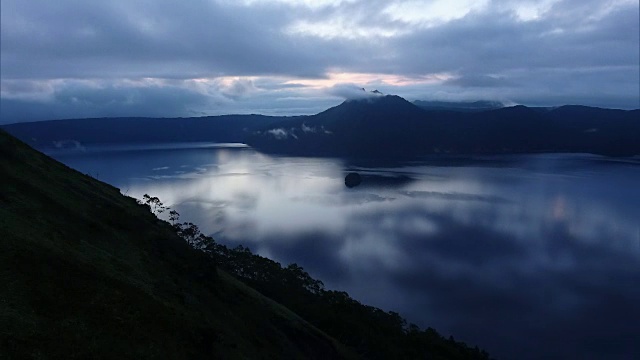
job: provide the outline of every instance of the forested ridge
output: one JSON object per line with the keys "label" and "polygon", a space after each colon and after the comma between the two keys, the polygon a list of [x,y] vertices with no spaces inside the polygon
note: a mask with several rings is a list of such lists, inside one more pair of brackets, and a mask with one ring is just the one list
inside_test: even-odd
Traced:
{"label": "forested ridge", "polygon": [[152,212],[157,215],[168,213],[168,218],[177,233],[193,247],[209,255],[220,268],[232,274],[248,285],[274,300],[284,305],[343,344],[355,349],[358,355],[368,359],[417,359],[421,358],[442,359],[489,359],[489,353],[476,347],[470,347],[463,342],[457,341],[451,335],[448,339],[440,334],[433,328],[421,329],[415,324],[409,323],[396,312],[384,310],[363,304],[349,296],[347,292],[325,289],[322,281],[312,278],[302,267],[295,263],[284,266],[268,258],[252,253],[250,249],[241,245],[231,248],[217,242],[211,237],[202,233],[196,224],[189,222],[180,222],[179,213],[164,205],[159,198],[145,194],[141,203],[147,204]]}

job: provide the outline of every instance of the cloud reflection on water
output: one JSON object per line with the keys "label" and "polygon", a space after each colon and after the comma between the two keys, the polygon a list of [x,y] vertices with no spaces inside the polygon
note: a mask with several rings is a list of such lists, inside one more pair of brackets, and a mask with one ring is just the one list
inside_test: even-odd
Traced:
{"label": "cloud reflection on water", "polygon": [[[133,179],[126,185],[131,195],[153,194],[179,211],[184,219],[198,224],[203,231],[230,245],[241,243],[282,263],[297,262],[330,288],[343,289],[360,301],[391,310],[398,310],[411,321],[452,334],[468,342],[480,344],[498,357],[514,358],[624,358],[640,355],[635,340],[639,337],[640,309],[640,191],[637,187],[640,171],[636,163],[609,163],[590,157],[534,156],[480,163],[466,162],[456,166],[408,164],[383,168],[359,166],[333,159],[274,158],[247,150],[216,149],[187,167],[177,164],[152,165],[171,169],[145,182]],[[355,169],[363,174],[363,185],[349,190],[344,185],[344,174]],[[170,174],[173,168],[180,168],[185,174]],[[156,175],[151,167],[146,175]]]}

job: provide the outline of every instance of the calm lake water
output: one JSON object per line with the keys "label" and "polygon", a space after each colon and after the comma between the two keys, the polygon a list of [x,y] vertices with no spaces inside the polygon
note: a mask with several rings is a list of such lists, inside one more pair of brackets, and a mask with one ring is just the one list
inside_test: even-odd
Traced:
{"label": "calm lake water", "polygon": [[[498,358],[613,359],[640,359],[640,159],[613,160],[591,155],[546,155],[435,159],[404,163],[268,156],[238,145],[180,144],[170,146],[154,146],[89,149],[83,152],[50,154],[70,166],[119,187],[127,195],[139,198],[146,193],[157,197],[180,213],[183,221],[195,222],[204,232],[229,245],[242,244],[283,264],[298,263],[328,288],[344,290],[363,303],[398,312],[421,327],[430,326],[445,334],[484,348]],[[344,176],[354,170],[363,176],[362,185],[350,189],[344,186]]]}

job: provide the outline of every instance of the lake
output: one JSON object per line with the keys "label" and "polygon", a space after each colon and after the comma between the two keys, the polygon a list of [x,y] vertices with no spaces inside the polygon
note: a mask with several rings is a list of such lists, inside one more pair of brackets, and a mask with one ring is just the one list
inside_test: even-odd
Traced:
{"label": "lake", "polygon": [[[285,264],[296,262],[331,289],[344,290],[361,302],[397,312],[422,327],[432,326],[444,335],[487,349],[494,357],[520,359],[623,359],[640,358],[640,193],[640,159],[608,159],[600,156],[555,154],[465,158],[431,158],[410,162],[282,157],[262,154],[240,144],[178,144],[154,146],[107,147],[49,153],[55,158],[80,171],[119,187],[123,193],[140,199],[144,193],[156,196],[181,214],[181,220],[194,222],[205,232],[226,245],[244,244],[260,254]],[[358,172],[363,178],[362,185],[348,189],[343,182],[348,172]]]}

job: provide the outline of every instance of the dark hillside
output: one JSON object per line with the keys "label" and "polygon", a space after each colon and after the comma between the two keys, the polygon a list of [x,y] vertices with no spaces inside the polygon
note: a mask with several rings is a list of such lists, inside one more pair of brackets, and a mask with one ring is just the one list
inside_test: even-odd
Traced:
{"label": "dark hillside", "polygon": [[187,245],[166,222],[157,220],[147,207],[121,195],[117,189],[81,174],[37,152],[0,130],[0,303],[0,357],[12,359],[79,359],[168,358],[173,359],[232,358],[344,358],[345,354],[336,342],[288,310],[247,287],[223,271],[217,271],[211,258]]}
{"label": "dark hillside", "polygon": [[554,109],[520,106],[479,109],[472,111],[460,111],[444,107],[427,109],[419,107],[397,96],[388,95],[362,100],[345,101],[340,105],[315,115],[273,124],[247,136],[246,143],[261,151],[287,154],[349,157],[396,158],[409,158],[441,153],[452,154],[501,154],[565,152],[574,153],[589,153],[616,156],[629,156],[640,155],[640,120],[638,110],[629,111],[578,106],[565,106]]}
{"label": "dark hillside", "polygon": [[417,100],[412,103],[428,111],[443,111],[470,112],[476,112],[497,109],[504,107],[505,105],[497,101],[488,101],[484,100],[471,102],[461,102],[439,101],[431,101]]}
{"label": "dark hillside", "polygon": [[627,156],[640,154],[640,109],[627,111],[623,110],[595,108],[583,106],[570,105],[559,107],[548,112],[549,116],[562,132],[569,135],[564,138],[567,151],[576,152],[592,152],[614,156]]}
{"label": "dark hillside", "polygon": [[287,117],[275,117],[259,115],[223,115],[219,116],[183,118],[101,118],[60,120],[18,123],[1,126],[7,131],[30,145],[40,149],[45,149],[63,145],[65,142],[76,141],[83,145],[112,144],[159,143],[184,142],[242,142],[246,136],[255,130],[276,122],[288,119]]}
{"label": "dark hillside", "polygon": [[[487,352],[440,335],[433,329],[422,330],[408,323],[396,313],[361,304],[344,292],[325,290],[321,282],[312,278],[300,267],[294,264],[284,267],[274,261],[253,254],[244,247],[230,249],[199,233],[195,224],[172,225],[156,218],[151,212],[158,204],[147,201],[152,207],[121,195],[118,189],[81,174],[35,151],[0,129],[0,282],[0,354],[5,358],[134,359],[157,358],[182,359],[220,358],[225,359],[325,359],[348,358],[383,359],[393,358],[414,359],[489,359]],[[288,309],[304,316],[310,323]]]}

